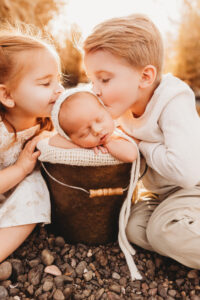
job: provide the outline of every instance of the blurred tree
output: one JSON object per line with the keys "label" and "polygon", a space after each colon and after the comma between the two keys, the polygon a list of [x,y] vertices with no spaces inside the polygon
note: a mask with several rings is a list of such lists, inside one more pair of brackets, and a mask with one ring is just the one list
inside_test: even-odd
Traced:
{"label": "blurred tree", "polygon": [[[64,82],[64,87],[76,85],[79,82],[84,82],[87,80],[84,72],[82,68],[82,56],[75,42],[75,38],[80,40],[81,34],[77,27],[73,27],[72,30],[69,30],[69,26],[66,26],[66,21],[64,17],[63,25],[58,33],[54,34],[53,29],[57,24],[58,19],[66,12],[65,8],[68,2],[67,0],[0,0],[0,24],[4,22],[8,22],[14,24],[19,21],[39,27],[42,32],[47,32],[52,37],[61,59]],[[62,35],[62,39],[60,38]]]}
{"label": "blurred tree", "polygon": [[24,22],[28,24],[33,24],[43,29],[56,14],[58,15],[62,7],[66,5],[66,1],[62,0],[36,0],[32,1],[28,0],[0,0],[0,18],[1,22],[8,21],[12,23],[16,21],[20,21]]}
{"label": "blurred tree", "polygon": [[200,0],[196,0],[190,1],[184,0],[182,19],[180,26],[178,39],[177,39],[175,51],[176,51],[174,70],[174,74],[189,84],[196,94],[196,96],[200,96],[200,59],[199,55],[200,51]]}
{"label": "blurred tree", "polygon": [[84,70],[83,69],[83,60],[82,51],[80,48],[81,37],[82,37],[81,33],[77,25],[74,24],[71,28],[70,32],[69,33],[65,33],[65,38],[63,42],[59,44],[57,44],[57,49],[60,54],[61,59],[62,71],[64,75],[63,85],[66,87],[73,86],[77,85],[79,83],[88,82],[88,80]]}

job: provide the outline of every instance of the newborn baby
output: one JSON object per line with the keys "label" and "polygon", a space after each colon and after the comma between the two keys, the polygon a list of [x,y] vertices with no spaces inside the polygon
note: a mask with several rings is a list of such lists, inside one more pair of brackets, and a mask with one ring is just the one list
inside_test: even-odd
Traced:
{"label": "newborn baby", "polygon": [[79,89],[74,88],[65,91],[56,102],[52,111],[52,119],[54,126],[58,133],[49,139],[49,145],[56,147],[68,149],[75,148],[89,148],[94,149],[95,153],[98,153],[98,148],[104,153],[110,153],[111,155],[119,160],[126,162],[133,162],[137,157],[137,149],[135,144],[123,132],[118,129],[115,129],[114,121],[103,105],[101,101],[93,92],[88,89]]}

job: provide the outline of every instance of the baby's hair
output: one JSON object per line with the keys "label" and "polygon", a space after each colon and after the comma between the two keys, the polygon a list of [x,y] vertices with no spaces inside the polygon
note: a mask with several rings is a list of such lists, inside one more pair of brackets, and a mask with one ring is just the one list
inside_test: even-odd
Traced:
{"label": "baby's hair", "polygon": [[80,102],[83,101],[82,96],[86,94],[86,95],[96,98],[97,103],[101,106],[102,105],[99,101],[97,97],[93,94],[89,92],[85,91],[79,91],[69,96],[65,99],[61,105],[60,109],[59,116],[58,115],[60,125],[66,134],[70,136],[72,132],[69,130],[68,123],[66,126],[66,120],[67,110],[68,110],[73,106],[71,105],[76,106],[80,105]]}
{"label": "baby's hair", "polygon": [[[59,58],[53,46],[47,38],[42,38],[42,34],[38,29],[33,26],[30,26],[23,23],[20,23],[12,25],[7,23],[1,28],[0,33],[0,84],[6,84],[9,89],[16,86],[23,75],[26,64],[22,59],[18,60],[18,55],[26,51],[32,51],[42,49],[47,49],[53,53],[59,62]],[[38,118],[37,121],[40,125],[40,129],[39,133],[44,130],[52,130],[53,127],[50,118]],[[3,121],[5,118],[6,108],[0,101],[0,116]],[[16,131],[13,125],[9,122],[14,132],[16,138]]]}
{"label": "baby's hair", "polygon": [[160,82],[163,65],[163,43],[161,35],[158,29],[150,19],[144,15],[140,14],[133,14],[128,16],[109,19],[101,23],[95,27],[92,33],[88,36],[84,42],[84,50],[86,54],[100,50],[108,51],[112,54],[125,59],[131,65],[137,68],[144,67],[147,65],[154,65],[157,70],[157,75],[156,82]]}

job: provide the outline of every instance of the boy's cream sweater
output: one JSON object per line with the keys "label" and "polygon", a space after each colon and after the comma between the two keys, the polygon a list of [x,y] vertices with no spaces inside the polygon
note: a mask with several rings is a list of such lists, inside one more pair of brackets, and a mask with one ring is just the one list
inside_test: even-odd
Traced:
{"label": "boy's cream sweater", "polygon": [[162,77],[162,81],[156,89],[142,116],[138,118],[134,118],[130,110],[118,119],[118,123],[128,135],[133,136],[141,140],[139,144],[139,148],[145,159],[149,168],[143,180],[144,185],[147,189],[159,194],[167,193],[178,186],[186,189],[200,184],[200,119],[197,113],[195,103],[195,98],[194,94],[187,84],[170,74],[167,74]]}

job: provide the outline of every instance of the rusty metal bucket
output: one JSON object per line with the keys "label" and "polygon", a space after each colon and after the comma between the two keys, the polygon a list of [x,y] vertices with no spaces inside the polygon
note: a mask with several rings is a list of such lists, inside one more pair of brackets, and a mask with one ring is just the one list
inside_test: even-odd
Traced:
{"label": "rusty metal bucket", "polygon": [[[103,244],[116,241],[118,233],[118,219],[121,206],[126,197],[126,190],[129,184],[132,163],[122,163],[114,165],[98,166],[78,166],[62,164],[55,164],[43,162],[44,167],[42,173],[48,186],[50,192],[52,207],[52,224],[56,234],[62,235],[68,243],[84,243],[90,245]],[[123,195],[97,196],[91,198],[89,194],[83,191],[64,186],[63,184],[80,187],[88,191],[92,189],[121,188],[124,190]]]}

